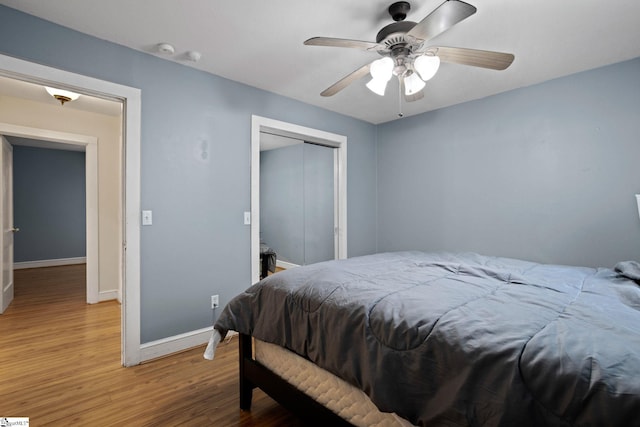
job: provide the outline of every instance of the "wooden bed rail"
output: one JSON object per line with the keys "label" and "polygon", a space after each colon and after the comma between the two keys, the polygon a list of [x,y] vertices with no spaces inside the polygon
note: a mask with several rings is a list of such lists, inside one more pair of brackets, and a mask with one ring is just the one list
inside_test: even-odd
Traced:
{"label": "wooden bed rail", "polygon": [[252,336],[244,334],[239,334],[239,372],[240,394],[240,409],[250,411],[253,389],[257,387],[261,389],[280,404],[305,421],[305,425],[316,426],[332,426],[355,427],[342,418],[307,395],[255,360],[253,355]]}

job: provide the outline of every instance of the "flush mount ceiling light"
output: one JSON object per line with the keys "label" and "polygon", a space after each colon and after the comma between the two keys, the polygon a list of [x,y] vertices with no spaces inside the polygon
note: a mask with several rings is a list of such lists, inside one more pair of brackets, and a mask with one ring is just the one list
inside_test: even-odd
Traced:
{"label": "flush mount ceiling light", "polygon": [[45,87],[46,91],[53,97],[60,102],[62,106],[64,103],[76,100],[80,95],[76,93],[70,91],[49,87]]}

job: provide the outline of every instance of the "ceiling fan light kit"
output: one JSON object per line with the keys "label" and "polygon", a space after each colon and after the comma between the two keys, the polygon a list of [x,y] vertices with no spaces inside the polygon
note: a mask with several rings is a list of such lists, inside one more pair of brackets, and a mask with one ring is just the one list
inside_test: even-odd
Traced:
{"label": "ceiling fan light kit", "polygon": [[386,89],[387,81],[373,78],[366,84],[367,88],[373,92],[374,93],[380,96],[384,96]]}
{"label": "ceiling fan light kit", "polygon": [[440,58],[435,55],[422,55],[417,57],[414,61],[413,66],[415,71],[419,74],[421,79],[426,82],[427,81],[434,77],[438,70],[440,65]]}
{"label": "ceiling fan light kit", "polygon": [[371,63],[369,74],[370,72],[372,79],[367,85],[368,88],[377,95],[384,96],[387,83],[391,78],[393,74],[394,66],[393,60],[389,57],[384,57]]}
{"label": "ceiling fan light kit", "polygon": [[426,83],[419,77],[417,73],[413,72],[404,78],[405,91],[405,95],[413,95],[421,91],[425,87]]}
{"label": "ceiling fan light kit", "polygon": [[367,64],[354,71],[322,92],[321,96],[332,96],[365,75],[370,74],[372,78],[366,85],[370,90],[378,95],[383,96],[388,82],[394,74],[398,78],[400,89],[404,88],[404,97],[407,102],[415,101],[424,97],[423,90],[425,82],[433,78],[438,71],[441,62],[460,64],[496,70],[504,70],[514,61],[514,55],[507,53],[462,48],[429,46],[427,42],[474,14],[477,9],[470,4],[457,0],[447,0],[419,22],[405,21],[411,5],[405,1],[395,2],[387,9],[394,22],[384,27],[378,32],[375,42],[325,37],[314,37],[304,41],[305,45],[352,48],[379,53],[383,58]]}

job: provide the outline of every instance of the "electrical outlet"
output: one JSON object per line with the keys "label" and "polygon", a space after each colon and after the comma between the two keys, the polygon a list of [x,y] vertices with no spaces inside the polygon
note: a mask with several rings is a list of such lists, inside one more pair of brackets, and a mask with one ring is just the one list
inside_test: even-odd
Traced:
{"label": "electrical outlet", "polygon": [[211,298],[211,308],[213,309],[217,309],[215,308],[219,307],[219,295],[212,295]]}

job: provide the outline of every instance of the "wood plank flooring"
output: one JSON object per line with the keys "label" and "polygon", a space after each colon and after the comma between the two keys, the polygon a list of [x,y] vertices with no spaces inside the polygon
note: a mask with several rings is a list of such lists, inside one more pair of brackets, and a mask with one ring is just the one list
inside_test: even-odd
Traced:
{"label": "wood plank flooring", "polygon": [[57,425],[84,426],[285,426],[298,427],[303,425],[298,419],[259,390],[254,391],[253,411],[247,412],[239,410],[237,370],[237,340],[220,344],[214,361],[203,360],[204,346],[130,368],[122,368],[120,362],[120,305],[114,301],[91,305],[85,304],[85,265],[15,270],[15,301],[0,318],[0,417],[29,417],[31,426]]}

